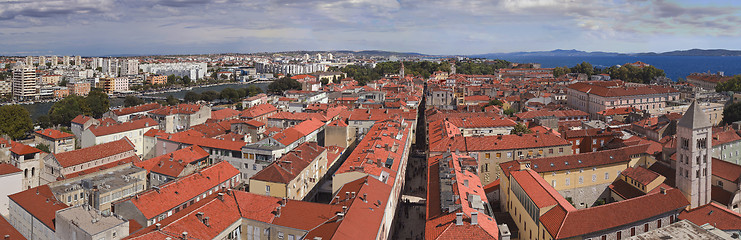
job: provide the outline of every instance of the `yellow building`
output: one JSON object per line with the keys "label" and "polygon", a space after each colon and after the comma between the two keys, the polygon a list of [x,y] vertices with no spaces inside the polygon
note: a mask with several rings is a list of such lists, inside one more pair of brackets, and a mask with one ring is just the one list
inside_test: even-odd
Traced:
{"label": "yellow building", "polygon": [[649,145],[638,145],[615,149],[574,155],[520,160],[513,161],[500,164],[501,171],[506,172],[523,169],[530,169],[536,172],[541,178],[578,209],[585,208],[610,202],[610,192],[605,190],[620,176],[622,171],[629,167],[638,165],[649,166],[655,161],[647,152]]}
{"label": "yellow building", "polygon": [[315,142],[307,142],[300,145],[253,176],[249,181],[250,185],[249,189],[251,193],[300,200],[304,199],[314,188],[327,171],[328,164],[326,148],[320,146]]}

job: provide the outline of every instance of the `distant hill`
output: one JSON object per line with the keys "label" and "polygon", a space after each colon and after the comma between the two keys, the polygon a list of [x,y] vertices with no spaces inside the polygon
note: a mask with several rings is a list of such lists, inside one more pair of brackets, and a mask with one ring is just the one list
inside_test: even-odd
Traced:
{"label": "distant hill", "polygon": [[557,49],[550,51],[516,52],[508,53],[489,53],[485,54],[469,55],[469,57],[482,58],[513,57],[547,56],[556,57],[562,57],[575,56],[579,57],[592,56],[741,56],[741,51],[737,50],[715,49],[699,49],[681,50],[658,53],[653,52],[641,53],[627,53],[605,52],[598,51],[594,52],[589,52],[572,49],[572,50]]}
{"label": "distant hill", "polygon": [[640,56],[741,56],[741,51],[737,50],[715,49],[691,49],[689,50],[681,50],[659,53],[652,53],[654,52],[634,54]]}

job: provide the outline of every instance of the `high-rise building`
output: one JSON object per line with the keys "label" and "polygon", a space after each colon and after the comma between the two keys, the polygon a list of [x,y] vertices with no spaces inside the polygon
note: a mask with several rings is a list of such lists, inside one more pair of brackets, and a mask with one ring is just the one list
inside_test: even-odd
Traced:
{"label": "high-rise building", "polygon": [[81,66],[82,64],[81,60],[81,56],[75,56],[74,60],[75,62],[75,66]]}
{"label": "high-rise building", "polygon": [[334,60],[334,57],[332,53],[328,53],[327,55],[327,59],[331,61]]}
{"label": "high-rise building", "polygon": [[122,62],[121,67],[121,75],[134,75],[138,74],[139,66],[139,60],[137,59],[127,59]]}
{"label": "high-rise building", "polygon": [[69,66],[70,62],[70,56],[63,56],[63,61],[62,65],[65,66]]}
{"label": "high-rise building", "polygon": [[33,57],[31,56],[27,56],[25,60],[25,65],[27,65],[32,66],[33,64]]}
{"label": "high-rise building", "polygon": [[118,59],[110,58],[104,58],[102,62],[102,70],[101,70],[103,74],[108,76],[117,77],[119,72],[119,63]]}
{"label": "high-rise building", "polygon": [[676,187],[682,191],[687,198],[691,205],[691,208],[695,208],[711,202],[711,186],[712,172],[711,147],[712,125],[709,121],[708,117],[698,105],[696,101],[694,101],[677,124],[677,160],[675,172],[676,183]]}
{"label": "high-rise building", "polygon": [[39,56],[38,59],[39,66],[45,66],[46,62],[46,60],[45,56]]}
{"label": "high-rise building", "polygon": [[12,90],[14,99],[19,101],[23,101],[32,100],[36,98],[38,90],[37,80],[35,68],[33,65],[22,65],[20,66],[16,66],[13,70]]}
{"label": "high-rise building", "polygon": [[51,56],[51,66],[54,67],[58,65],[58,57],[56,56]]}

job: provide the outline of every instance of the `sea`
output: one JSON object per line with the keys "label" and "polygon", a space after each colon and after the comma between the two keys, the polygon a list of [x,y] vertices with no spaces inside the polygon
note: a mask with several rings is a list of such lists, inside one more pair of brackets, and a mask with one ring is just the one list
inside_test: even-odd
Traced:
{"label": "sea", "polygon": [[622,65],[639,61],[649,64],[657,68],[662,69],[669,78],[676,81],[680,78],[686,78],[689,74],[697,72],[709,72],[713,73],[722,72],[728,76],[741,74],[741,56],[503,56],[496,58],[512,62],[525,63],[540,63],[543,68],[563,67],[564,66],[572,67],[582,62],[588,62],[594,66],[601,68],[605,68],[616,65]]}

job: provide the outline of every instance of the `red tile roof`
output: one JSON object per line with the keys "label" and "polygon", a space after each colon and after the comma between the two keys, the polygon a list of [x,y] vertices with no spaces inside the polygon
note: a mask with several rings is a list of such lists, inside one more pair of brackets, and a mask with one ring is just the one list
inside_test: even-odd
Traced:
{"label": "red tile roof", "polygon": [[157,103],[150,103],[148,104],[144,104],[136,106],[124,108],[119,109],[111,110],[111,112],[118,116],[121,116],[135,113],[146,112],[151,110],[158,109],[162,107],[163,106]]}
{"label": "red tile roof", "polygon": [[42,152],[38,149],[18,142],[12,141],[11,142],[11,146],[10,151],[18,155],[23,155]]}
{"label": "red tile roof", "polygon": [[598,114],[606,116],[621,115],[629,114],[630,113],[638,112],[641,111],[634,107],[623,107],[619,108],[609,109],[603,110],[598,112]]}
{"label": "red tile roof", "polygon": [[138,194],[138,198],[131,198],[127,201],[131,201],[136,206],[146,219],[151,219],[160,214],[164,213],[185,202],[218,186],[222,183],[227,181],[231,178],[240,175],[239,171],[227,162],[220,162],[209,167],[203,169],[197,172],[160,186],[158,190],[151,190]]}
{"label": "red tile roof", "polygon": [[636,166],[638,167],[629,167],[622,171],[621,174],[641,183],[643,185],[647,185],[654,181],[655,180],[661,176],[657,173],[652,171],[641,166]]}
{"label": "red tile roof", "polygon": [[220,110],[212,111],[211,115],[211,119],[223,120],[226,119],[238,116],[240,112],[240,111],[235,110],[230,108],[225,108]]}
{"label": "red tile roof", "polygon": [[195,131],[189,130],[184,132],[180,132],[175,134],[158,137],[159,140],[163,141],[167,141],[180,143],[184,143],[190,145],[197,145],[202,147],[218,149],[223,149],[235,151],[240,151],[243,146],[247,143],[243,141],[235,141],[220,139],[208,138],[204,137],[202,133]]}
{"label": "red tile roof", "polygon": [[712,139],[712,146],[714,147],[720,145],[729,143],[739,141],[741,140],[741,138],[735,130],[723,130],[719,132],[716,132],[714,128]]}
{"label": "red tile roof", "polygon": [[82,125],[86,123],[86,122],[90,120],[94,120],[93,118],[89,116],[79,115],[72,120],[71,119],[71,123],[74,123]]}
{"label": "red tile roof", "polygon": [[61,166],[65,168],[107,157],[126,152],[134,152],[135,150],[133,145],[126,136],[119,140],[89,147],[61,153],[55,153],[54,156]]}
{"label": "red tile roof", "polygon": [[[690,204],[679,189],[668,189],[665,194],[659,193],[653,193],[643,196],[604,205],[578,210],[567,210],[565,214],[562,208],[558,206],[548,211],[540,217],[541,222],[549,233],[557,239],[570,238],[635,223],[640,221],[671,212],[681,210]],[[592,224],[583,224],[587,222]]]}
{"label": "red tile roof", "polygon": [[155,127],[159,125],[154,119],[148,117],[141,119],[120,123],[108,125],[109,124],[103,124],[89,127],[89,130],[96,136],[103,136],[112,134],[125,132],[150,127]]}
{"label": "red tile roof", "polygon": [[152,114],[164,116],[176,114],[193,114],[200,110],[201,106],[197,104],[179,104],[175,106],[165,106],[161,108],[154,110],[150,111],[150,114]]}
{"label": "red tile roof", "polygon": [[69,207],[65,204],[57,200],[48,185],[44,185],[33,188],[17,193],[8,196],[9,199],[14,202],[53,231],[55,230],[55,224],[54,222],[56,211]]}
{"label": "red tile roof", "polygon": [[693,209],[688,211],[684,211],[679,215],[679,219],[686,219],[698,225],[710,224],[712,226],[725,231],[736,231],[741,230],[741,215],[715,203],[711,203]]}
{"label": "red tile roof", "polygon": [[584,112],[580,110],[553,110],[543,110],[529,111],[516,114],[517,118],[523,120],[539,118],[552,116],[557,118],[578,117],[588,117],[588,113]]}
{"label": "red tile roof", "polygon": [[71,138],[76,137],[72,134],[53,129],[44,129],[42,130],[34,131],[38,134],[52,139],[58,139]]}
{"label": "red tile roof", "polygon": [[568,86],[568,88],[578,91],[593,94],[604,97],[636,96],[637,95],[666,94],[669,93],[678,93],[678,90],[670,87],[655,85],[648,85],[632,86],[628,87],[623,81],[616,80],[612,81],[584,82],[579,82]]}
{"label": "red tile roof", "polygon": [[289,152],[260,171],[250,178],[250,180],[257,180],[267,182],[280,183],[287,184],[294,179],[319,156],[326,151],[326,148],[320,146],[315,142],[305,142]]}
{"label": "red tile roof", "polygon": [[130,157],[129,157],[113,162],[92,168],[87,169],[80,171],[75,172],[64,175],[64,178],[67,179],[82,176],[111,168],[126,164],[133,163],[137,163],[141,161],[139,157],[135,155]]}
{"label": "red tile roof", "polygon": [[716,176],[723,179],[736,183],[738,183],[741,178],[741,165],[739,165],[729,162],[717,159],[718,158],[712,158],[712,175]]}
{"label": "red tile roof", "polygon": [[222,124],[205,122],[207,123],[205,123],[193,126],[191,126],[190,130],[197,131],[203,134],[205,138],[206,137],[209,138],[213,138],[217,136],[225,134],[230,130],[230,126],[223,126]]}
{"label": "red tile roof", "polygon": [[173,177],[179,177],[187,165],[196,161],[204,159],[208,157],[210,154],[198,146],[192,146],[180,149],[173,152],[136,163],[137,166],[146,169],[150,172],[152,172]]}
{"label": "red tile roof", "polygon": [[22,170],[12,165],[5,163],[0,163],[0,176],[13,173],[22,172]]}
{"label": "red tile roof", "polygon": [[26,240],[26,238],[11,225],[4,217],[0,216],[0,232],[4,237],[6,236],[9,238],[3,238],[6,240]]}
{"label": "red tile roof", "polygon": [[270,113],[275,112],[278,110],[276,107],[271,104],[261,104],[252,107],[241,112],[240,115],[242,118],[246,118],[250,119],[259,117]]}

